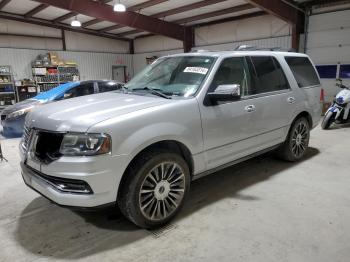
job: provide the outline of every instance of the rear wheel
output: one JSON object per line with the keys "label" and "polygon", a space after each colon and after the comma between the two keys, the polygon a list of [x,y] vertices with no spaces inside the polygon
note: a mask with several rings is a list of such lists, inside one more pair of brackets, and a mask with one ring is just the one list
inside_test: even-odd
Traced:
{"label": "rear wheel", "polygon": [[293,162],[297,161],[303,157],[308,147],[310,134],[310,127],[308,122],[305,117],[301,117],[296,120],[292,125],[289,131],[288,137],[278,151],[280,157],[285,160]]}
{"label": "rear wheel", "polygon": [[144,228],[151,228],[163,225],[173,218],[179,212],[188,193],[190,184],[190,174],[189,169],[184,159],[176,153],[172,153],[161,151],[152,151],[142,155],[133,163],[127,174],[126,180],[124,181],[121,189],[121,193],[118,198],[118,204],[123,214],[130,220],[137,225]]}
{"label": "rear wheel", "polygon": [[325,129],[329,129],[329,128],[334,121],[335,119],[334,112],[330,111],[328,111],[324,117],[324,118],[321,125],[322,129],[327,130]]}

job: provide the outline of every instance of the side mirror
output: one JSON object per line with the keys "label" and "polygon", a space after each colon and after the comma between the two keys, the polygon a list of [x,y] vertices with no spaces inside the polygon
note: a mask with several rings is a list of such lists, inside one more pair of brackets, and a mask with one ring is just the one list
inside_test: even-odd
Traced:
{"label": "side mirror", "polygon": [[240,91],[240,85],[238,84],[233,84],[231,85],[219,85],[215,90],[215,91],[208,93],[208,95],[209,99],[213,102],[224,101],[232,101],[239,100],[241,96]]}

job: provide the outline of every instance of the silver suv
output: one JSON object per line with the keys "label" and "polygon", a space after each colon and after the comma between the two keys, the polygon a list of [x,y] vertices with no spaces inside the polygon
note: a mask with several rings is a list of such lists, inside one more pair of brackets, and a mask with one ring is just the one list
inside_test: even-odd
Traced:
{"label": "silver suv", "polygon": [[32,111],[26,119],[24,136],[20,145],[22,174],[25,182],[28,186],[59,205],[79,207],[98,207],[110,204],[118,205],[125,216],[140,227],[149,228],[161,225],[173,218],[180,209],[189,191],[191,180],[195,179],[267,151],[276,149],[280,157],[290,161],[297,161],[303,157],[308,147],[310,129],[316,126],[320,118],[319,90],[320,82],[314,67],[307,55],[287,52],[255,51],[203,52],[174,55],[160,58],[130,81],[123,90],[71,99],[43,106]]}

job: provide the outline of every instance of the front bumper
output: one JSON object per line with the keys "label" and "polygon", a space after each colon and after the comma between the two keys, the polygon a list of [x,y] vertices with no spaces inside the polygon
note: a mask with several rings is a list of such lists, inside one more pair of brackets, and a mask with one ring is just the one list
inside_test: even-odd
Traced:
{"label": "front bumper", "polygon": [[[127,156],[119,156],[103,155],[105,156],[87,157],[63,157],[47,165],[36,162],[29,156],[25,161],[22,156],[21,166],[22,172],[22,176],[26,185],[38,192],[50,200],[60,205],[64,206],[88,208],[93,208],[110,204],[116,202],[119,184],[123,173],[127,166]],[[80,193],[64,191],[60,190],[56,183],[52,183],[52,179],[67,181],[82,181],[91,189],[90,193]]]}

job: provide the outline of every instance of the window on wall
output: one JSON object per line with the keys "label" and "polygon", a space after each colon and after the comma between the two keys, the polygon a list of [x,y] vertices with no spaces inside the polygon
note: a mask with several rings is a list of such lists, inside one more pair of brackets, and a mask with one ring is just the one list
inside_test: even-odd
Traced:
{"label": "window on wall", "polygon": [[317,65],[316,68],[320,77],[320,78],[327,79],[335,79],[337,74],[337,65]]}
{"label": "window on wall", "polygon": [[315,70],[309,59],[306,57],[285,57],[285,59],[289,66],[300,88],[304,87],[308,87],[318,85],[320,84],[319,79]]}
{"label": "window on wall", "polygon": [[342,79],[350,78],[350,64],[343,64],[345,65],[340,65],[340,70],[339,77]]}
{"label": "window on wall", "polygon": [[287,89],[289,88],[288,82],[280,65],[277,60],[273,57],[267,56],[255,56],[250,58],[248,62],[250,69],[252,77],[252,93],[257,94],[276,91]]}

